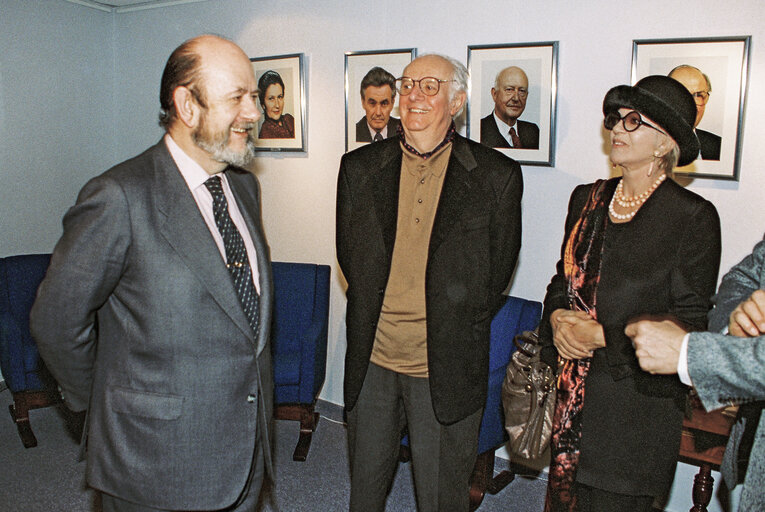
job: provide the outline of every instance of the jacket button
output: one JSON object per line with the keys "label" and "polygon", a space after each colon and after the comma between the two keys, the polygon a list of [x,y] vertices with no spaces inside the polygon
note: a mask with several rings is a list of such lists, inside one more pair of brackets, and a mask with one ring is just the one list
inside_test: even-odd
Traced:
{"label": "jacket button", "polygon": [[247,396],[247,399],[248,403],[252,403],[256,402],[258,396],[251,394]]}

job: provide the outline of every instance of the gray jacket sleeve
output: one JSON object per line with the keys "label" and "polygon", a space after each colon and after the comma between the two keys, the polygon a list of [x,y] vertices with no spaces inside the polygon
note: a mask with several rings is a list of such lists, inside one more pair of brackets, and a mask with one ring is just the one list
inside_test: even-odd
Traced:
{"label": "gray jacket sleeve", "polygon": [[717,293],[713,299],[714,307],[709,314],[709,330],[720,333],[728,324],[728,320],[731,313],[739,304],[748,298],[755,290],[765,288],[765,239],[755,246],[753,252],[732,268],[723,277]]}

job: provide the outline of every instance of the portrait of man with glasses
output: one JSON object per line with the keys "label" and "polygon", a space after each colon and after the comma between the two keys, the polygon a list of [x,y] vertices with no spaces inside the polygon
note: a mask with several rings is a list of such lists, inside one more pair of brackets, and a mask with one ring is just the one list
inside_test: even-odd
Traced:
{"label": "portrait of man with glasses", "polygon": [[697,128],[703,117],[712,90],[711,83],[707,75],[701,72],[698,68],[685,64],[678,66],[671,70],[668,76],[682,83],[692,95],[696,103],[697,113],[694,126],[694,129],[700,144],[700,155],[702,160],[720,160],[721,137],[708,131],[702,130]]}
{"label": "portrait of man with glasses", "polygon": [[485,145],[496,148],[534,149],[539,149],[539,128],[537,124],[518,119],[525,110],[529,91],[528,77],[522,69],[516,66],[510,66],[500,71],[496,76],[494,86],[491,90],[494,106],[493,112],[481,120],[480,142]]}
{"label": "portrait of man with glasses", "polygon": [[382,512],[395,473],[403,430],[408,432],[418,510],[443,510],[468,511],[470,477],[476,459],[478,434],[487,392],[490,323],[506,299],[502,294],[510,282],[521,244],[521,201],[523,186],[520,164],[501,153],[457,134],[453,118],[461,112],[467,97],[468,73],[463,64],[449,57],[428,54],[410,62],[396,81],[399,99],[400,123],[397,136],[363,146],[342,156],[338,178],[336,240],[337,258],[347,284],[346,339],[344,398],[347,415],[351,483],[350,512]]}

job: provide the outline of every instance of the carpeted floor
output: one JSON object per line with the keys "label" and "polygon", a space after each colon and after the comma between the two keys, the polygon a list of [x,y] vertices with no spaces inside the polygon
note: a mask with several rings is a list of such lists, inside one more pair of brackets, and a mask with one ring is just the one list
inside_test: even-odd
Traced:
{"label": "carpeted floor", "polygon": [[[7,410],[12,400],[10,391],[0,392],[0,512],[100,512],[99,498],[93,491],[86,489],[84,482],[84,463],[77,462],[78,444],[67,431],[63,411],[55,407],[30,411],[31,423],[39,444],[36,448],[24,449]],[[318,408],[322,415],[307,460],[303,462],[292,462],[292,452],[298,437],[299,426],[297,422],[277,421],[275,431],[275,486],[265,493],[261,512],[332,512],[346,510],[349,485],[345,426],[337,420],[341,419],[341,407],[321,402]],[[508,511],[519,512],[538,512],[542,510],[546,482],[541,478],[516,476],[515,480],[498,494],[486,496],[478,512]],[[388,501],[386,512],[415,512],[410,464],[400,464]],[[497,471],[506,468],[506,461],[497,457]]]}

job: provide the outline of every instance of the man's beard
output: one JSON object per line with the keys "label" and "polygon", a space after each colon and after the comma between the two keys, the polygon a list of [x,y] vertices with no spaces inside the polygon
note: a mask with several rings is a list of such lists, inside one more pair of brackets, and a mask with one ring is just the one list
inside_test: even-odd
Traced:
{"label": "man's beard", "polygon": [[202,116],[198,127],[192,134],[192,138],[196,145],[209,153],[214,160],[234,166],[239,167],[245,167],[254,158],[255,150],[255,143],[252,134],[254,127],[254,123],[245,123],[237,128],[248,129],[248,134],[246,146],[242,151],[238,152],[228,147],[230,137],[229,130],[216,133],[210,133],[206,128],[206,116]]}

